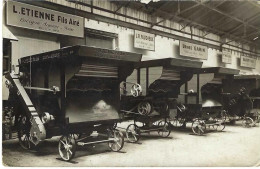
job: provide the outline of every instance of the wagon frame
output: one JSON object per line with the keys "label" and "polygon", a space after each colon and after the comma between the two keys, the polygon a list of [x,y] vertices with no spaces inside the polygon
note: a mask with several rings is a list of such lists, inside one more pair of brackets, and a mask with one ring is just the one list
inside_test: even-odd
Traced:
{"label": "wagon frame", "polygon": [[[126,133],[127,137],[130,142],[136,142],[139,140],[141,133],[149,133],[153,131],[157,131],[160,136],[164,137],[168,137],[171,133],[169,120],[171,111],[176,108],[175,101],[180,93],[180,88],[182,84],[183,84],[192,78],[193,72],[195,69],[199,69],[202,65],[202,62],[189,60],[185,59],[171,58],[162,59],[145,61],[140,62],[135,65],[136,71],[137,69],[136,76],[137,76],[136,83],[141,84],[145,89],[145,94],[141,96],[137,97],[128,96],[122,97],[122,106],[121,110],[124,115],[124,120],[134,120],[133,124],[130,124],[126,129]],[[140,122],[144,124],[141,126],[137,126],[136,122]],[[156,74],[156,78],[152,76]],[[143,82],[140,80],[143,79]]]}
{"label": "wagon frame", "polygon": [[[114,124],[120,120],[119,112],[120,84],[125,78],[131,74],[134,68],[134,62],[140,62],[142,55],[140,54],[99,48],[84,46],[74,46],[25,57],[19,59],[19,73],[12,72],[5,75],[7,80],[5,85],[9,88],[10,94],[9,100],[14,104],[15,112],[16,124],[18,132],[19,142],[24,149],[31,149],[44,140],[52,137],[62,135],[59,141],[59,154],[63,160],[68,161],[74,157],[76,150],[76,146],[80,146],[103,143],[108,143],[109,148],[113,151],[118,151],[122,149],[124,145],[124,137],[122,133],[114,128]],[[100,100],[95,103],[91,103],[87,100]],[[84,110],[74,105],[72,104],[83,106]],[[95,96],[89,99],[90,96]]]}
{"label": "wagon frame", "polygon": [[[191,122],[192,124],[191,128],[193,133],[197,135],[203,135],[206,131],[207,128],[212,128],[218,131],[224,131],[225,127],[226,114],[223,108],[223,102],[222,97],[227,93],[223,93],[222,86],[225,85],[234,78],[234,75],[239,73],[239,70],[227,68],[219,67],[209,67],[207,68],[202,68],[195,73],[197,77],[196,78],[196,92],[188,91],[188,83],[185,84],[185,104],[188,108],[187,111],[186,107],[178,106],[178,114],[176,121],[177,126],[185,127],[187,122]],[[188,103],[190,97],[195,97],[195,103]],[[202,74],[208,75],[210,76],[205,79],[200,80]]]}

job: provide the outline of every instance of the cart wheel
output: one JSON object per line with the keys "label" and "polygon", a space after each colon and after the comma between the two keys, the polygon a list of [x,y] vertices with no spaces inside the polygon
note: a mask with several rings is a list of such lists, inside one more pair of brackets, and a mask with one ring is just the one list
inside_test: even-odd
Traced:
{"label": "cart wheel", "polygon": [[158,134],[162,137],[166,138],[167,137],[170,135],[171,131],[169,128],[169,126],[168,122],[162,121],[160,121],[158,125],[160,127],[161,127],[163,128],[158,130]]}
{"label": "cart wheel", "polygon": [[222,122],[225,122],[227,119],[227,114],[225,110],[221,111],[221,114],[220,114]]}
{"label": "cart wheel", "polygon": [[129,142],[134,143],[138,142],[138,141],[140,138],[140,130],[138,126],[134,124],[130,124],[127,128],[126,131],[126,135]]}
{"label": "cart wheel", "polygon": [[124,137],[122,133],[123,132],[121,132],[117,130],[112,130],[114,131],[109,131],[109,138],[113,138],[113,141],[109,142],[108,143],[109,148],[113,151],[116,152],[120,151],[123,148],[124,144]]}
{"label": "cart wheel", "polygon": [[70,135],[66,136],[63,136],[60,138],[58,147],[60,156],[64,161],[69,161],[75,156],[76,148],[76,142],[74,138]]}
{"label": "cart wheel", "polygon": [[30,140],[30,129],[31,125],[29,120],[28,117],[24,116],[22,116],[19,118],[18,127],[18,133],[19,143],[21,147],[27,150],[31,150],[35,148],[36,147]]}
{"label": "cart wheel", "polygon": [[137,84],[134,84],[133,86],[132,84],[131,91],[132,96],[137,97],[141,95],[142,93],[142,89],[141,85]]}
{"label": "cart wheel", "polygon": [[146,102],[142,102],[138,104],[138,108],[136,109],[138,109],[138,113],[142,115],[149,115],[152,111],[152,107],[150,103],[145,101]]}
{"label": "cart wheel", "polygon": [[194,134],[199,135],[203,135],[205,133],[206,129],[206,125],[204,121],[203,120],[195,119],[192,124],[192,130]]}
{"label": "cart wheel", "polygon": [[248,128],[253,126],[254,124],[254,123],[253,119],[249,117],[245,117],[245,119],[243,119],[242,124],[243,126]]}
{"label": "cart wheel", "polygon": [[216,124],[216,130],[219,132],[223,131],[225,128],[225,123],[218,123],[220,124]]}

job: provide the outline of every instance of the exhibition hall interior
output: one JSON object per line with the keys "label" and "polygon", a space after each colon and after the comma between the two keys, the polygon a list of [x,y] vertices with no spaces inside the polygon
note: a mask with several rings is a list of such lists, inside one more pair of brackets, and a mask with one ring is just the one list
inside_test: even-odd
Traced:
{"label": "exhibition hall interior", "polygon": [[260,24],[260,1],[256,0],[166,0],[40,0],[2,0],[2,157],[2,165],[7,167],[256,167],[260,165]]}

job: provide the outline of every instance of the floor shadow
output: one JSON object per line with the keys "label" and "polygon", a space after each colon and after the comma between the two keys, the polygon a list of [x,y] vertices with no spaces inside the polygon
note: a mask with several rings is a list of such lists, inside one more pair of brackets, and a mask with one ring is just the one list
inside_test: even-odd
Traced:
{"label": "floor shadow", "polygon": [[73,160],[69,161],[65,161],[61,158],[56,158],[57,160],[62,161],[68,163],[74,164],[78,164],[79,162]]}
{"label": "floor shadow", "polygon": [[104,143],[100,143],[102,144],[98,144],[94,146],[89,146],[91,145],[85,146],[79,146],[77,147],[76,152],[74,159],[76,160],[78,158],[85,156],[90,156],[99,154],[116,153],[126,153],[126,151],[123,151],[123,149],[117,152],[115,152],[109,149],[108,145]]}
{"label": "floor shadow", "polygon": [[193,136],[200,137],[207,137],[207,134],[209,133],[204,133],[203,135],[199,135],[192,133],[188,134]]}
{"label": "floor shadow", "polygon": [[37,156],[44,156],[48,155],[57,154],[58,152],[58,142],[50,141],[52,142],[46,141],[45,141],[41,143],[35,148],[31,150],[27,150],[22,148],[19,143],[18,140],[17,141],[13,141],[9,143],[3,143],[3,151],[20,152],[18,153],[24,152],[33,154]]}
{"label": "floor shadow", "polygon": [[172,127],[171,130],[174,134],[174,132],[183,133],[192,133],[191,128],[184,128]]}
{"label": "floor shadow", "polygon": [[243,127],[242,124],[241,124],[237,123],[239,124],[235,123],[236,124],[230,123],[225,123],[226,126],[241,127]]}
{"label": "floor shadow", "polygon": [[141,135],[141,138],[139,139],[146,140],[150,140],[154,139],[158,140],[167,139],[173,139],[173,137],[163,137],[156,135],[158,136],[154,135],[151,135],[147,134],[145,135]]}
{"label": "floor shadow", "polygon": [[140,140],[137,142],[133,143],[127,140],[124,142],[131,144],[137,144],[141,145],[142,143],[141,144]]}

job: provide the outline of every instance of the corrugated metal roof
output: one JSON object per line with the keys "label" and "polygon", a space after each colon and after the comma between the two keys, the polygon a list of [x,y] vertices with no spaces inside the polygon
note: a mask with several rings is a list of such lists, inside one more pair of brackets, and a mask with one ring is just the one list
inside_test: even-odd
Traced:
{"label": "corrugated metal roof", "polygon": [[141,1],[113,1],[120,6],[127,6],[131,8],[143,10],[149,14],[167,19],[171,19],[178,22],[183,23],[184,26],[194,26],[198,28],[218,35],[222,37],[238,40],[241,42],[245,42],[250,43],[259,48],[260,46],[260,5],[259,1],[255,0],[244,1],[232,0],[217,0],[213,1],[209,0],[200,1],[200,0],[187,1],[183,1],[179,0],[171,1],[162,0],[160,1],[151,1],[144,3]]}

